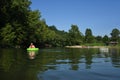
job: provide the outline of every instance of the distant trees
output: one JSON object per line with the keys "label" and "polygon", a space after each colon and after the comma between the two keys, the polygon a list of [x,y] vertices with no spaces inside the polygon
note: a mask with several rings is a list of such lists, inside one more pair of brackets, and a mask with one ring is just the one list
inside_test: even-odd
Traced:
{"label": "distant trees", "polygon": [[71,25],[71,29],[70,29],[68,34],[69,40],[69,44],[72,45],[80,45],[82,43],[83,39],[82,38],[82,34],[79,30],[78,26],[76,25]]}
{"label": "distant trees", "polygon": [[36,46],[40,47],[40,46],[44,47],[45,46],[62,47],[68,45],[79,45],[89,43],[89,44],[94,43],[105,43],[111,41],[119,41],[120,43],[120,32],[118,29],[114,28],[110,34],[111,34],[111,38],[106,35],[104,37],[100,36],[95,36],[92,34],[92,30],[89,28],[86,29],[85,34],[85,35],[82,34],[77,25],[71,25],[71,29],[67,32],[58,30],[55,25],[51,26],[48,26],[43,18],[42,20],[41,18],[41,14],[38,10],[34,10],[34,11],[30,9],[31,0],[1,0],[0,5],[0,47],[7,47],[11,46],[13,47],[17,46],[28,47],[28,46],[32,41]]}
{"label": "distant trees", "polygon": [[111,34],[111,41],[118,41],[120,37],[120,31],[116,28],[114,28],[110,34]]}
{"label": "distant trees", "polygon": [[105,43],[107,43],[111,40],[110,39],[107,35],[105,35],[102,40],[104,44]]}
{"label": "distant trees", "polygon": [[97,43],[98,41],[99,43],[102,42],[102,36],[96,36],[95,38]]}
{"label": "distant trees", "polygon": [[94,41],[94,37],[92,33],[92,30],[88,28],[87,28],[85,32],[85,42],[88,43],[93,43]]}
{"label": "distant trees", "polygon": [[55,36],[51,38],[53,39],[50,41],[50,44],[56,47],[62,47],[66,45],[67,45],[68,42],[67,41],[68,37],[67,36],[68,33],[64,31],[61,31],[56,28],[56,26],[52,25],[54,26],[49,26],[49,29],[55,32]]}

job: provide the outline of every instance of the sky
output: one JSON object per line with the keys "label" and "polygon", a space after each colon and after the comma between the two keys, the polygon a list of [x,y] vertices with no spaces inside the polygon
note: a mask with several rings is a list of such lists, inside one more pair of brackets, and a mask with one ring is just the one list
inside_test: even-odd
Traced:
{"label": "sky", "polygon": [[84,35],[86,29],[89,28],[92,30],[93,35],[98,36],[98,35],[101,36],[107,35],[110,36],[110,34],[114,28],[116,28],[120,30],[120,0],[31,0],[32,3],[30,7],[31,7],[32,10],[39,10],[41,13],[41,18],[44,19],[45,19],[47,25],[52,26],[50,25],[55,25],[58,30],[70,31],[69,30],[71,29],[71,25],[77,25],[79,27],[80,33],[81,31]]}

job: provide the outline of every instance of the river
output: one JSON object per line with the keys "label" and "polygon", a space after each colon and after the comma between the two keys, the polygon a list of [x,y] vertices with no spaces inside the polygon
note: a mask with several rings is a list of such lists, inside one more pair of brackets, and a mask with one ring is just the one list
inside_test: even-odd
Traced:
{"label": "river", "polygon": [[119,80],[120,78],[120,48],[107,48],[89,49],[91,48],[77,49],[57,48],[47,48],[43,49],[38,50],[40,51],[35,51],[29,52],[25,49],[0,49],[0,80]]}

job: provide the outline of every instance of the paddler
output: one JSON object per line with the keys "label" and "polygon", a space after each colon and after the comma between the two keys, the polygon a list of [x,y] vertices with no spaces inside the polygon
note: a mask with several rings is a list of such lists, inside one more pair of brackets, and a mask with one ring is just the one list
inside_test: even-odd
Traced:
{"label": "paddler", "polygon": [[30,48],[35,48],[34,44],[32,42],[29,47]]}

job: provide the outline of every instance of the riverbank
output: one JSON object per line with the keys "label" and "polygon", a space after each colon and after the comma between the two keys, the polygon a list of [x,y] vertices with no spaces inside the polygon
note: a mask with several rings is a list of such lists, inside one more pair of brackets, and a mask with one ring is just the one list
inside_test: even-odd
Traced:
{"label": "riverbank", "polygon": [[120,48],[120,46],[82,46],[76,45],[74,46],[64,46],[67,48],[111,48],[115,47],[116,48]]}

